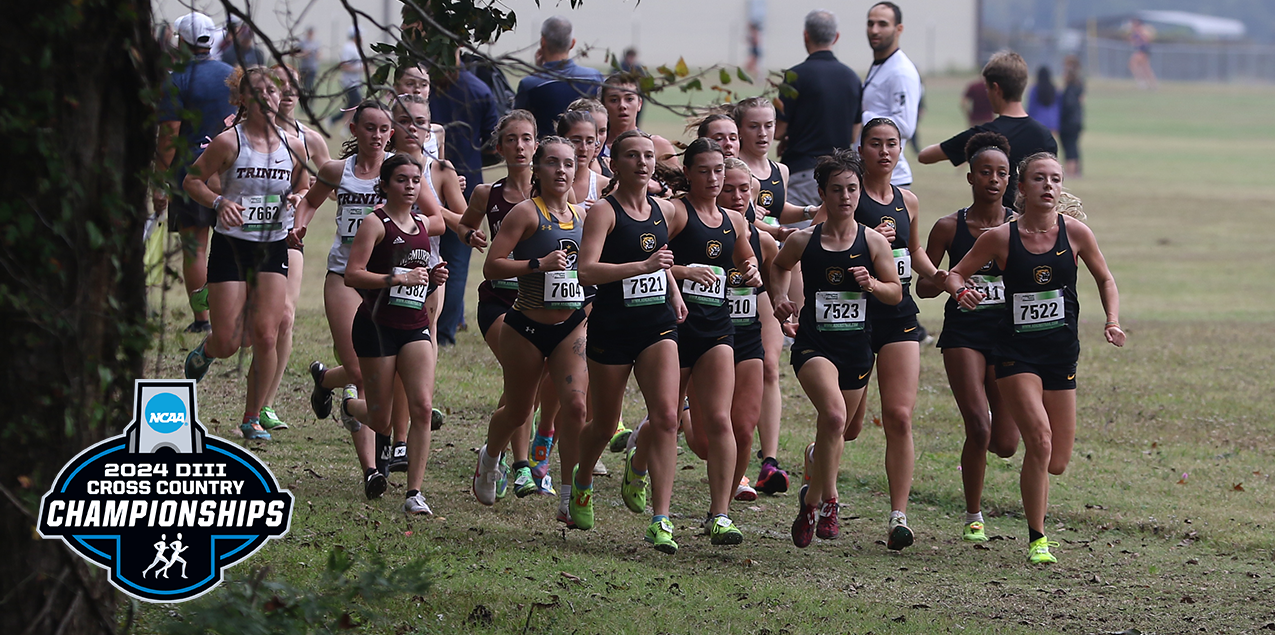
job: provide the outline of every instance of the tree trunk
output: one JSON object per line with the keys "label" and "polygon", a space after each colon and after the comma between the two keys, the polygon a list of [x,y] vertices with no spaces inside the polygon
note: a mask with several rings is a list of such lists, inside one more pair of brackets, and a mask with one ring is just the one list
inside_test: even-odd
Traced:
{"label": "tree trunk", "polygon": [[161,54],[151,34],[151,0],[48,0],[7,4],[5,20],[0,20],[0,151],[5,154],[0,175],[0,352],[0,384],[6,391],[5,416],[0,425],[0,595],[0,633],[114,633],[117,597],[104,572],[71,554],[59,540],[40,540],[33,527],[39,499],[68,458],[105,436],[117,434],[130,417],[132,382],[139,375],[150,336],[147,325],[141,232],[145,216],[146,180],[155,142],[154,107]]}

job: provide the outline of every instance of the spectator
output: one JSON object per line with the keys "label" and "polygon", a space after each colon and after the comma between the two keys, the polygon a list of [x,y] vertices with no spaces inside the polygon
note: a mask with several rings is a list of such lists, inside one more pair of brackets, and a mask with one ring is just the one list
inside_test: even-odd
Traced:
{"label": "spectator", "polygon": [[565,111],[570,103],[579,98],[596,96],[603,78],[598,70],[577,65],[570,57],[570,53],[576,42],[572,35],[572,25],[566,18],[555,16],[547,19],[542,23],[540,45],[536,57],[542,69],[522,79],[519,83],[514,102],[514,108],[528,110],[535,116],[538,130],[547,133],[555,129],[556,118]]}
{"label": "spectator", "polygon": [[973,127],[988,123],[994,119],[995,115],[989,100],[985,81],[981,76],[969,83],[962,98],[961,107],[966,116],[969,127]]}
{"label": "spectator", "polygon": [[1134,50],[1130,56],[1129,67],[1139,87],[1145,89],[1156,90],[1156,78],[1149,59],[1150,45],[1155,36],[1155,30],[1136,17],[1131,20],[1129,27],[1129,41]]}
{"label": "spectator", "polygon": [[[490,139],[497,122],[497,111],[492,91],[472,72],[459,68],[459,55],[456,71],[448,74],[432,73],[433,95],[430,100],[431,120],[446,127],[445,154],[466,182],[464,195],[468,200],[476,186],[482,183],[483,149]],[[464,314],[464,300],[471,249],[450,228],[442,237],[440,246],[442,257],[451,273],[445,290],[444,307],[438,321],[437,342],[441,345],[455,344],[455,334]]]}
{"label": "spectator", "polygon": [[172,71],[158,111],[159,129],[155,169],[161,174],[174,167],[173,198],[170,202],[161,189],[153,193],[153,202],[156,213],[168,207],[168,227],[179,234],[183,249],[183,277],[193,313],[193,321],[185,330],[191,333],[209,333],[207,292],[206,287],[208,229],[216,223],[215,212],[191,200],[180,186],[190,165],[198,158],[207,144],[223,131],[237,109],[230,104],[230,90],[225,81],[233,70],[231,66],[211,57],[211,48],[215,43],[217,26],[206,14],[192,12],[178,18],[174,24],[179,40],[179,47],[187,49],[191,56],[189,63]]}
{"label": "spectator", "polygon": [[341,73],[341,83],[345,98],[345,105],[343,110],[339,110],[329,119],[333,123],[344,120],[347,116],[361,101],[361,92],[359,88],[363,81],[365,74],[365,66],[358,40],[359,32],[357,26],[351,26],[348,33],[348,38],[342,49],[341,60],[339,66]]}
{"label": "spectator", "polygon": [[831,49],[839,38],[836,15],[828,11],[816,10],[806,15],[803,37],[808,59],[789,70],[796,75],[791,85],[796,91],[795,97],[781,97],[781,108],[777,115],[775,135],[780,141],[781,160],[791,169],[788,191],[791,202],[798,205],[817,205],[821,203],[813,174],[818,157],[833,154],[833,150],[851,148],[857,138],[861,119],[861,81],[854,71],[837,60]]}
{"label": "spectator", "polygon": [[1027,110],[1029,115],[1056,134],[1060,128],[1060,102],[1057,89],[1053,84],[1050,69],[1043,65],[1038,70],[1037,81],[1030,91]]}
{"label": "spectator", "polygon": [[889,118],[898,130],[901,144],[899,160],[893,171],[891,182],[893,186],[906,187],[912,184],[912,172],[903,151],[915,133],[919,117],[919,108],[923,90],[919,73],[910,59],[900,48],[899,39],[904,29],[901,9],[894,2],[884,1],[871,6],[867,16],[867,39],[873,51],[874,61],[864,79],[862,90],[862,123],[881,117]]}
{"label": "spectator", "polygon": [[1068,176],[1077,177],[1081,175],[1080,153],[1078,141],[1083,128],[1083,105],[1085,88],[1078,56],[1068,55],[1064,61],[1064,80],[1065,84],[1061,100],[1059,133],[1064,154]]}
{"label": "spectator", "polygon": [[635,75],[645,75],[646,71],[638,59],[638,51],[633,47],[629,47],[624,50],[622,59],[620,65],[622,71]]}
{"label": "spectator", "polygon": [[242,66],[246,68],[266,65],[266,59],[260,48],[254,45],[255,37],[250,27],[235,16],[231,16],[227,30],[227,43],[220,56],[221,61],[231,66]]}
{"label": "spectator", "polygon": [[1023,158],[1038,152],[1057,153],[1057,143],[1047,128],[1027,115],[1022,102],[1029,75],[1027,65],[1021,56],[1011,51],[1003,51],[992,56],[982,71],[989,99],[998,117],[989,123],[973,127],[941,143],[928,146],[919,153],[918,160],[923,164],[932,164],[947,159],[956,167],[966,162],[965,147],[970,137],[980,132],[989,131],[1001,134],[1007,138],[1011,146],[1009,183],[1003,195],[1004,207],[1014,207],[1018,179],[1015,170]]}
{"label": "spectator", "polygon": [[319,69],[319,56],[321,47],[315,36],[315,29],[311,26],[306,29],[304,39],[299,42],[299,49],[297,56],[303,90],[308,94],[313,95]]}

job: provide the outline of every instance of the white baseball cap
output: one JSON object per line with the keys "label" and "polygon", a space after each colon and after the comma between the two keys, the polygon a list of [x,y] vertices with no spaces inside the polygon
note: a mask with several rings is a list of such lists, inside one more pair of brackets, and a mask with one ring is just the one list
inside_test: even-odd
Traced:
{"label": "white baseball cap", "polygon": [[217,27],[211,18],[203,13],[192,12],[178,18],[174,23],[174,27],[181,40],[192,46],[207,48],[212,45]]}

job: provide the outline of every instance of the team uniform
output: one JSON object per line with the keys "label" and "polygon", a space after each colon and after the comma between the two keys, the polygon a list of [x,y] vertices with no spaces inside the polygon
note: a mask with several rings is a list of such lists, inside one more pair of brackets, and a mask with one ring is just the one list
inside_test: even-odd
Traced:
{"label": "team uniform", "polygon": [[[954,298],[947,299],[944,311],[944,325],[938,341],[939,349],[966,348],[975,350],[982,354],[987,364],[992,364],[992,349],[998,339],[1006,305],[1004,273],[993,259],[967,280],[968,287],[985,295],[976,311],[968,311],[961,309]],[[957,212],[957,224],[952,241],[947,250],[948,259],[952,266],[961,261],[973,246],[976,239],[967,228],[967,208]],[[1013,210],[1005,209],[1005,220],[1009,220]]]}
{"label": "team uniform", "polygon": [[293,221],[293,211],[286,198],[291,193],[294,162],[281,129],[276,129],[280,142],[279,147],[269,153],[261,153],[251,148],[242,125],[234,127],[238,141],[238,153],[232,165],[221,173],[222,196],[243,206],[243,224],[237,227],[227,227],[217,221],[211,243],[208,266],[208,283],[245,282],[258,273],[275,273],[286,276],[288,259],[285,236]]}
{"label": "team uniform", "polygon": [[[344,277],[352,244],[359,228],[366,216],[375,208],[384,204],[385,198],[376,192],[376,186],[379,181],[379,174],[370,179],[363,179],[356,176],[355,170],[356,154],[345,159],[341,180],[336,192],[338,209],[336,220],[337,227],[327,261],[327,271]],[[391,156],[386,152],[385,157]]]}
{"label": "team uniform", "polygon": [[919,341],[923,338],[916,315],[920,312],[910,291],[910,282],[912,278],[911,251],[908,243],[910,235],[910,218],[900,188],[892,185],[892,200],[884,204],[877,202],[868,195],[866,190],[861,190],[859,202],[855,215],[857,223],[874,228],[885,222],[895,228],[895,238],[891,245],[896,269],[902,284],[902,300],[896,305],[889,305],[871,296],[867,298],[868,317],[871,324],[871,344],[873,353],[878,353],[887,344],[896,342]]}
{"label": "team uniform", "polygon": [[799,326],[792,346],[791,361],[796,374],[808,360],[818,357],[826,358],[837,368],[839,388],[844,391],[866,388],[873,361],[870,333],[872,326],[868,319],[870,295],[863,290],[848,269],[863,265],[875,276],[875,272],[865,235],[865,226],[860,223],[854,242],[848,250],[837,252],[828,251],[821,244],[822,224],[816,226],[800,260],[804,289],[804,304],[799,319]]}
{"label": "team uniform", "polygon": [[668,242],[676,265],[695,267],[708,267],[716,274],[714,282],[708,287],[687,278],[681,282],[681,291],[689,314],[679,327],[678,344],[681,368],[693,368],[696,362],[713,347],[724,344],[733,348],[735,331],[731,314],[732,303],[726,302],[727,271],[734,271],[733,253],[736,237],[731,220],[725,212],[721,211],[722,220],[718,227],[711,228],[704,224],[688,199],[681,200],[687,211],[687,224],[678,235]]}
{"label": "team uniform", "polygon": [[[514,304],[518,296],[518,279],[511,278],[498,280],[485,280],[478,286],[478,299],[477,316],[480,329],[484,337],[498,318],[504,315]],[[488,208],[486,215],[491,233],[489,240],[493,240],[505,218],[517,203],[510,202],[505,199],[503,191],[507,180],[502,178],[490,186],[488,198]]]}
{"label": "team uniform", "polygon": [[[588,327],[586,355],[595,362],[610,365],[632,365],[645,349],[665,339],[678,340],[678,325],[672,307],[667,300],[667,271],[659,270],[599,285]],[[635,220],[626,213],[613,195],[606,198],[616,215],[615,226],[604,242],[599,262],[619,264],[644,261],[669,242],[667,223],[656,200],[647,196],[652,215],[644,221]]]}
{"label": "team uniform", "polygon": [[1041,254],[1033,254],[1023,245],[1016,220],[1011,223],[1009,246],[1004,275],[1005,299],[1009,309],[1002,320],[1000,332],[993,349],[996,375],[999,379],[1022,373],[1030,373],[1040,376],[1044,390],[1073,390],[1080,347],[1077,327],[1079,307],[1075,289],[1077,273],[1076,254],[1069,244],[1064,216],[1058,215],[1058,236],[1052,248]]}
{"label": "team uniform", "polygon": [[[304,162],[309,164],[312,154],[306,138],[306,133],[308,130],[300,121],[294,121],[295,128],[295,132],[302,144],[305,151]],[[304,255],[304,245],[300,245],[296,246],[288,245],[289,249],[295,250]],[[290,225],[289,230],[294,229]]]}
{"label": "team uniform", "polygon": [[[532,272],[519,276],[517,296],[512,308],[505,315],[505,323],[537,347],[546,358],[550,357],[559,344],[585,319],[584,304],[584,291],[578,280],[577,263],[583,228],[582,218],[576,206],[569,205],[573,220],[564,223],[555,218],[547,209],[541,197],[532,198],[537,210],[539,223],[535,232],[514,247],[513,256],[515,260],[540,259],[556,249],[567,253],[567,270]],[[545,324],[528,318],[523,312],[536,309],[569,309],[574,310],[567,319],[555,324]]]}
{"label": "team uniform", "polygon": [[[428,312],[424,309],[425,299],[433,291],[432,284],[410,286],[396,285],[385,289],[363,290],[363,300],[354,319],[352,331],[353,344],[357,355],[361,358],[396,356],[405,345],[418,341],[430,341]],[[416,233],[405,233],[381,208],[377,208],[366,221],[383,223],[385,233],[383,239],[374,247],[368,259],[367,271],[378,274],[402,274],[415,268],[428,266],[430,255],[429,237],[426,220],[419,214],[411,215],[416,227]]]}
{"label": "team uniform", "polygon": [[785,206],[787,195],[786,189],[779,166],[775,162],[768,159],[771,171],[767,177],[757,177],[760,183],[760,188],[757,200],[757,206],[763,210],[763,219],[777,219]]}
{"label": "team uniform", "polygon": [[[738,271],[732,268],[727,274],[727,298],[730,305],[730,317],[734,327],[734,360],[736,365],[751,359],[765,360],[761,322],[758,315],[758,299],[765,291],[764,287],[752,287],[744,286],[742,277]],[[761,262],[761,253],[759,232],[752,227],[757,215],[751,203],[743,215],[750,230],[749,242],[757,259]]]}

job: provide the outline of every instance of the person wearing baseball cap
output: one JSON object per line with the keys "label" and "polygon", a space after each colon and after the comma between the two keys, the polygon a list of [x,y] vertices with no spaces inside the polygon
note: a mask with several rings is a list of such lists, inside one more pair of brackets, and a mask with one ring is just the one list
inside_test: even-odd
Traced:
{"label": "person wearing baseball cap", "polygon": [[183,248],[183,274],[193,313],[193,321],[185,330],[192,333],[209,332],[206,282],[207,270],[206,246],[209,238],[208,230],[216,221],[215,213],[189,199],[180,186],[188,169],[210,141],[223,131],[236,110],[230,103],[230,91],[225,82],[233,67],[211,57],[210,53],[219,30],[213,20],[203,13],[191,12],[178,18],[174,23],[182,53],[158,104],[159,136],[155,168],[161,173],[173,168],[173,198],[170,202],[165,191],[157,189],[153,194],[155,213],[169,208],[168,227],[180,235]]}

